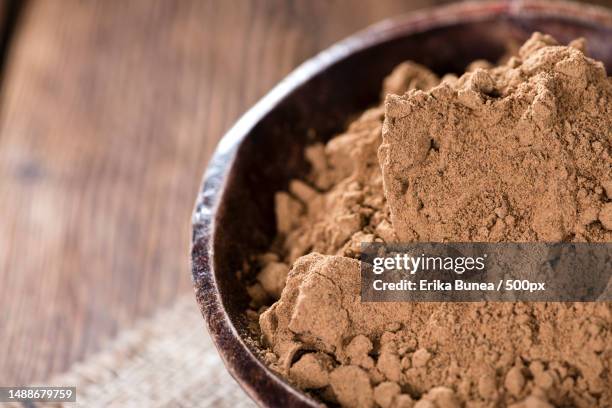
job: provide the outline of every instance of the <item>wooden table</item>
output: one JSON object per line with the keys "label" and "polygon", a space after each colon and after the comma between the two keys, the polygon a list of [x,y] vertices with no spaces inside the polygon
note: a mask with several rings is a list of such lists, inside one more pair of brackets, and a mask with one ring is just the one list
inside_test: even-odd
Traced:
{"label": "wooden table", "polygon": [[[0,349],[0,385],[25,384],[46,379],[102,347],[120,330],[191,289],[189,265],[190,214],[204,167],[219,138],[239,116],[296,65],[337,40],[380,19],[444,0],[307,0],[125,1],[29,0],[18,13],[3,13],[14,26],[4,51],[0,113]],[[15,10],[5,1],[1,10]]]}

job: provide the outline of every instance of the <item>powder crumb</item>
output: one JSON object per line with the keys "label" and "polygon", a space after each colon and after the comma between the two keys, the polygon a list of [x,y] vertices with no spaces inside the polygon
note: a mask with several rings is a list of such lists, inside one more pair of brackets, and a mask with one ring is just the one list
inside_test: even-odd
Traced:
{"label": "powder crumb", "polygon": [[271,262],[278,262],[280,261],[280,257],[276,254],[272,252],[266,252],[266,253],[258,255],[256,258],[258,265],[262,267],[266,265]]}
{"label": "powder crumb", "polygon": [[284,192],[278,192],[275,196],[275,204],[277,224],[277,231],[282,234],[290,232],[297,224],[296,223],[302,211],[302,207],[300,203],[288,194]]}
{"label": "powder crumb", "polygon": [[[317,143],[307,147],[305,151],[305,156],[307,160],[311,165],[313,169],[313,173],[316,174],[323,175],[328,169],[328,164],[327,159],[325,153],[325,147],[322,143]],[[324,189],[328,188],[331,180],[326,180],[325,177],[318,177],[315,182],[318,188]]]}
{"label": "powder crumb", "polygon": [[[303,389],[314,389],[322,401],[353,407],[485,407],[544,408],[553,406],[612,407],[612,303],[361,303],[359,252],[361,242],[478,241],[538,242],[543,241],[612,242],[612,84],[601,63],[588,57],[583,39],[564,46],[548,35],[537,33],[498,66],[480,61],[472,64],[463,76],[445,75],[441,80],[423,66],[408,62],[397,67],[383,84],[384,103],[365,112],[329,141],[308,146],[304,155],[312,170],[304,180],[291,180],[288,191],[275,194],[278,236],[271,255],[259,256],[257,282],[247,288],[258,311],[263,344],[276,359],[265,358],[271,367]],[[268,309],[259,305],[277,299]]]}
{"label": "powder crumb", "polygon": [[378,370],[389,380],[398,382],[400,380],[401,372],[401,365],[399,357],[396,352],[388,349],[383,349],[378,358],[377,365]]}
{"label": "powder crumb", "polygon": [[341,366],[333,371],[330,376],[332,388],[339,402],[342,406],[359,408],[372,407],[374,402],[373,391],[367,373],[360,368],[355,366]]}
{"label": "powder crumb", "polygon": [[375,228],[375,233],[386,242],[394,242],[398,240],[393,229],[392,225],[388,221],[383,219]]}
{"label": "powder crumb", "polygon": [[508,371],[504,383],[505,387],[511,395],[519,396],[525,385],[525,377],[523,376],[521,367],[515,366]]}
{"label": "powder crumb", "polygon": [[607,203],[603,205],[599,213],[599,214],[598,218],[605,229],[612,231],[612,201],[611,203]]}
{"label": "powder crumb", "polygon": [[497,395],[497,382],[495,376],[495,372],[489,373],[481,375],[481,376],[478,380],[478,392],[481,397],[486,400],[492,400],[496,399]]}
{"label": "powder crumb", "polygon": [[609,200],[612,200],[612,178],[608,178],[610,179],[605,179],[601,181],[601,184],[605,192],[606,196]]}
{"label": "powder crumb", "polygon": [[329,373],[333,367],[333,360],[328,355],[321,353],[309,353],[304,355],[295,363],[290,367],[289,376],[301,389],[313,389],[322,388],[329,385]]}
{"label": "powder crumb", "polygon": [[254,283],[254,284],[247,286],[247,292],[251,299],[251,306],[254,308],[258,308],[266,304],[269,298],[268,293],[259,282]]}
{"label": "powder crumb", "polygon": [[477,70],[478,69],[490,69],[494,67],[494,65],[490,62],[486,60],[476,60],[469,64],[466,68],[466,72],[472,72]]}
{"label": "powder crumb", "polygon": [[419,89],[423,90],[431,88],[439,83],[439,78],[424,66],[408,61],[398,65],[384,81],[383,86],[383,98],[388,94],[394,94],[401,95],[411,89]]}
{"label": "powder crumb", "polygon": [[313,188],[306,183],[300,180],[291,180],[289,187],[289,191],[297,198],[303,203],[307,203],[312,201],[318,196],[318,192]]}
{"label": "powder crumb", "polygon": [[433,407],[438,408],[460,408],[461,405],[455,394],[453,390],[449,388],[440,386],[433,388],[424,395],[422,400],[426,401],[431,402]]}
{"label": "powder crumb", "polygon": [[377,386],[374,390],[374,400],[380,407],[385,408],[389,408],[394,400],[396,396],[400,395],[401,389],[399,385],[395,382],[383,382]]}
{"label": "powder crumb", "polygon": [[275,299],[280,298],[282,290],[283,290],[289,269],[286,264],[279,262],[270,262],[263,268],[257,276],[257,279],[264,291]]}
{"label": "powder crumb", "polygon": [[373,348],[373,344],[368,337],[361,335],[356,335],[347,346],[345,352],[348,357],[350,363],[354,365],[358,365],[364,368],[373,368],[374,364],[373,359],[369,355]]}
{"label": "powder crumb", "polygon": [[425,399],[420,399],[414,406],[414,408],[438,408],[432,401]]}
{"label": "powder crumb", "polygon": [[412,408],[415,406],[415,402],[411,397],[410,395],[406,394],[402,394],[395,397],[392,402],[391,408]]}
{"label": "powder crumb", "polygon": [[428,350],[422,348],[418,350],[413,354],[412,359],[412,365],[415,367],[422,367],[426,366],[432,356]]}
{"label": "powder crumb", "polygon": [[569,42],[568,46],[576,49],[580,51],[585,54],[586,54],[586,49],[587,43],[585,38],[581,37]]}
{"label": "powder crumb", "polygon": [[549,403],[541,398],[534,396],[530,396],[523,401],[519,403],[510,405],[510,408],[554,408],[554,406]]}

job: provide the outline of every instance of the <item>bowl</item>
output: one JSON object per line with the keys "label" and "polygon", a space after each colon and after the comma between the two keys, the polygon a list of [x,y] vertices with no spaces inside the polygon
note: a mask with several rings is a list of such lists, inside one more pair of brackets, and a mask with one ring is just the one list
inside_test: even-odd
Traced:
{"label": "bowl", "polygon": [[296,407],[314,407],[322,404],[294,387],[267,367],[258,357],[261,353],[257,339],[251,338],[245,313],[249,299],[238,273],[248,256],[266,251],[275,234],[273,197],[275,192],[286,189],[290,179],[306,176],[308,168],[303,156],[303,147],[316,141],[325,141],[342,130],[350,117],[377,102],[383,79],[396,65],[406,60],[412,60],[427,66],[439,74],[450,72],[461,73],[470,62],[477,59],[497,60],[505,52],[508,41],[523,42],[534,31],[549,33],[564,43],[581,36],[588,40],[588,51],[594,58],[604,61],[609,73],[612,67],[612,12],[598,7],[555,1],[508,1],[496,2],[463,3],[418,12],[381,22],[329,48],[303,64],[281,82],[239,120],[221,140],[209,164],[193,213],[192,272],[196,296],[209,332],[228,370],[254,401],[265,407],[289,406]]}

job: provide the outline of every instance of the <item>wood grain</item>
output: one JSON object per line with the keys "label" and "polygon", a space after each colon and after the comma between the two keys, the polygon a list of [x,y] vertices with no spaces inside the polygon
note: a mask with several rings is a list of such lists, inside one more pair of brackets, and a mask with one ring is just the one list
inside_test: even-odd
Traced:
{"label": "wood grain", "polygon": [[402,0],[372,1],[249,1],[117,1],[40,0],[27,3],[5,67],[0,121],[0,384],[22,384],[43,380],[103,346],[114,334],[161,306],[171,303],[179,294],[191,291],[188,261],[191,209],[205,164],[219,138],[233,121],[295,66],[337,40],[379,19],[433,3],[428,0],[407,2]]}

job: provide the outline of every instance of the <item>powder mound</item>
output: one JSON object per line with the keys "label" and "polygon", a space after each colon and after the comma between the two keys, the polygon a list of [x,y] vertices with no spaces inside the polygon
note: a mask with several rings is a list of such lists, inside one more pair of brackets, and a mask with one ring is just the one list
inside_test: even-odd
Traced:
{"label": "powder mound", "polygon": [[265,342],[279,358],[274,367],[302,388],[316,393],[328,401],[338,401],[344,406],[394,406],[396,398],[404,404],[417,399],[422,406],[459,407],[462,401],[480,401],[481,406],[509,405],[532,396],[559,405],[605,406],[610,400],[608,369],[612,356],[610,336],[611,306],[595,304],[453,303],[361,303],[360,298],[360,264],[356,259],[313,253],[298,259],[290,272],[281,299],[260,315],[260,324]]}
{"label": "powder mound", "polygon": [[385,102],[385,118],[379,155],[385,191],[395,232],[401,241],[589,241],[612,242],[608,206],[602,190],[612,174],[610,149],[612,138],[612,85],[602,64],[587,57],[579,49],[559,45],[549,36],[535,35],[518,51],[520,56],[497,68],[476,70],[464,75],[452,84],[445,83],[428,91],[413,90],[401,96],[389,95]]}
{"label": "powder mound", "polygon": [[[333,138],[325,145],[318,143],[308,147],[304,155],[313,168],[306,182],[294,179],[290,184],[288,192],[277,192],[275,202],[280,251],[284,255],[289,265],[299,257],[310,252],[354,256],[358,253],[360,243],[378,240],[393,241],[396,237],[388,216],[388,210],[383,192],[382,176],[376,152],[381,142],[381,133],[384,116],[382,107],[376,107],[366,111],[348,126],[346,132]],[[418,64],[406,63],[397,67],[385,81],[385,90],[403,92],[409,89],[426,89],[440,82],[437,76]]]}
{"label": "powder mound", "polygon": [[383,83],[384,106],[369,109],[347,126],[347,130],[324,144],[311,145],[304,153],[312,169],[306,180],[292,180],[287,191],[276,193],[277,239],[268,253],[258,257],[258,273],[248,288],[263,343],[270,350],[266,358],[271,367],[301,389],[330,404],[351,407],[515,407],[612,407],[612,303],[361,303],[360,264],[356,259],[361,242],[468,241],[612,241],[612,83],[601,63],[584,56],[585,42],[578,40],[561,47],[552,37],[536,33],[500,66],[477,60],[461,78],[450,74],[441,79],[418,64],[404,62]]}

